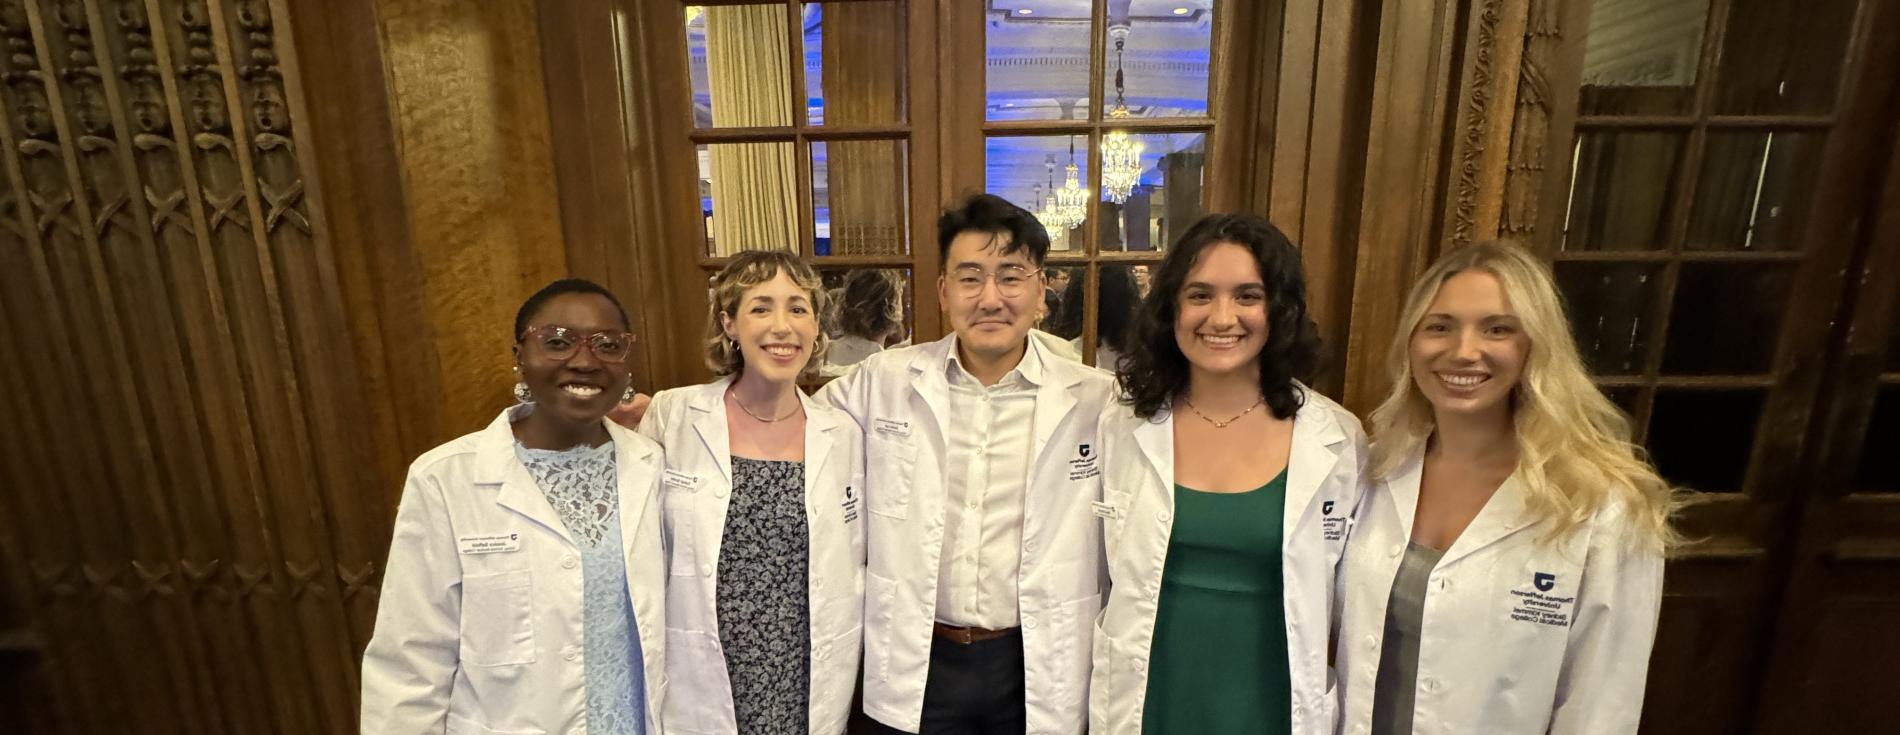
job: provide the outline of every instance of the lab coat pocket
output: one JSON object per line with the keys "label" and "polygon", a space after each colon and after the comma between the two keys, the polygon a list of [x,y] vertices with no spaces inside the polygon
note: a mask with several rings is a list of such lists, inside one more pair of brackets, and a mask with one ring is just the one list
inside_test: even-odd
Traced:
{"label": "lab coat pocket", "polygon": [[824,718],[812,733],[843,733],[850,710],[850,702],[856,685],[855,681],[863,642],[861,626],[853,626],[849,631],[820,642],[815,646],[811,671],[811,711]]}
{"label": "lab coat pocket", "polygon": [[697,573],[697,557],[694,545],[696,541],[694,532],[696,495],[692,489],[669,487],[662,491],[662,502],[664,537],[668,559],[669,574],[673,576],[689,576]]}
{"label": "lab coat pocket", "polygon": [[473,666],[498,666],[532,663],[535,659],[533,628],[533,590],[531,573],[525,569],[498,573],[468,576],[463,579],[462,633],[460,639],[460,657],[463,663]]}
{"label": "lab coat pocket", "polygon": [[731,696],[723,653],[714,635],[700,631],[669,629],[667,633],[667,678],[671,689],[664,703],[664,725],[667,732],[717,732],[731,729],[730,725],[721,727],[731,709]]}
{"label": "lab coat pocket", "polygon": [[907,519],[918,448],[908,439],[892,439],[877,435],[870,438],[867,459],[869,475],[864,491],[869,509],[873,513],[895,519]]}

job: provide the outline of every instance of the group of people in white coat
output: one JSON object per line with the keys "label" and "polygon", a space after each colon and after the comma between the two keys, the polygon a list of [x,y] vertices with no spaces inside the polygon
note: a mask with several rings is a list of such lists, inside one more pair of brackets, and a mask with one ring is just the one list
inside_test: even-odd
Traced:
{"label": "group of people in white coat", "polygon": [[526,300],[514,324],[518,403],[485,428],[418,458],[401,499],[374,635],[364,656],[362,727],[365,733],[843,733],[861,695],[860,731],[904,733],[1445,733],[1634,732],[1656,626],[1674,495],[1631,442],[1628,423],[1585,373],[1547,267],[1514,245],[1486,243],[1451,250],[1411,289],[1389,356],[1391,392],[1366,423],[1304,384],[1322,356],[1297,248],[1260,217],[1212,214],[1190,227],[1156,267],[1113,372],[1079,364],[1032,337],[1050,239],[1034,215],[996,196],[973,195],[938,218],[939,296],[953,333],[932,343],[877,351],[809,397],[799,388],[824,365],[826,291],[811,266],[788,252],[743,252],[715,276],[704,353],[718,381],[660,392],[641,413],[626,362],[635,337],[615,296],[588,281],[559,280]]}

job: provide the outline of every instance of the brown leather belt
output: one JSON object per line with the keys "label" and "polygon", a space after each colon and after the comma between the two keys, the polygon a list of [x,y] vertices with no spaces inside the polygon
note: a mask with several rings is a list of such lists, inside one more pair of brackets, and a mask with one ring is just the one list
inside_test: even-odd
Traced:
{"label": "brown leather belt", "polygon": [[994,630],[975,627],[962,627],[936,622],[933,629],[936,637],[952,642],[965,645],[1004,637],[1017,633],[1020,629],[1015,627]]}

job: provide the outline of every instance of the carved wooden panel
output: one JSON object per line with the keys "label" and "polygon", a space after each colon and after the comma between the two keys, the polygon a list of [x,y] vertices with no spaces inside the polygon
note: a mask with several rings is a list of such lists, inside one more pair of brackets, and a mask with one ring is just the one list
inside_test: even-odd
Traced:
{"label": "carved wooden panel", "polygon": [[326,233],[285,3],[256,0],[0,0],[0,326],[0,409],[7,412],[0,512],[22,522],[7,550],[64,726],[82,732],[331,733],[354,728],[356,654],[373,613],[381,546],[354,541],[386,534],[387,510],[357,498],[379,482],[363,430],[362,391]]}

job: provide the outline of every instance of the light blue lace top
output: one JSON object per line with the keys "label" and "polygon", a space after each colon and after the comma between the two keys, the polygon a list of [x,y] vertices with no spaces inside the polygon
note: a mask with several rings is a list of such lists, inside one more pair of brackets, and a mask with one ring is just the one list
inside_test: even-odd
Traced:
{"label": "light blue lace top", "polygon": [[565,450],[536,450],[516,443],[515,451],[579,547],[583,574],[583,645],[587,732],[611,735],[645,735],[645,689],[643,656],[635,625],[622,549],[614,445],[611,441],[598,447],[579,446]]}

